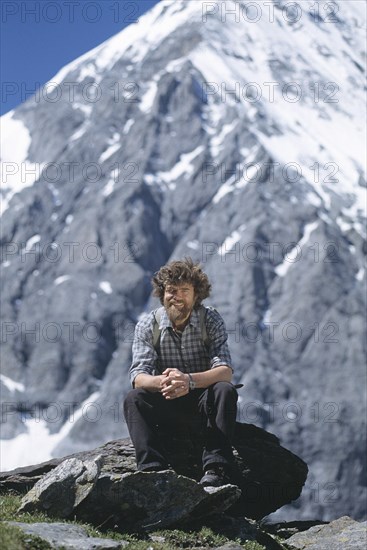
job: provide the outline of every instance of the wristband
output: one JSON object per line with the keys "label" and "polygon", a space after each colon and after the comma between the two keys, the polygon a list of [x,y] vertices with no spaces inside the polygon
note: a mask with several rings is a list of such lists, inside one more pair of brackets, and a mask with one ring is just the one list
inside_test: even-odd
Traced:
{"label": "wristband", "polygon": [[190,391],[195,389],[196,388],[196,384],[191,374],[189,373],[188,372],[189,380],[189,389]]}

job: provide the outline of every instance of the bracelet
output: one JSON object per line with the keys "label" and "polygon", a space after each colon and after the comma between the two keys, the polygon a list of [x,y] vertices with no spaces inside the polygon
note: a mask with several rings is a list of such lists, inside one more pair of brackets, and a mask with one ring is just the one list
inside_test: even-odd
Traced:
{"label": "bracelet", "polygon": [[189,380],[189,390],[192,390],[196,388],[196,384],[191,374],[189,373],[188,372]]}

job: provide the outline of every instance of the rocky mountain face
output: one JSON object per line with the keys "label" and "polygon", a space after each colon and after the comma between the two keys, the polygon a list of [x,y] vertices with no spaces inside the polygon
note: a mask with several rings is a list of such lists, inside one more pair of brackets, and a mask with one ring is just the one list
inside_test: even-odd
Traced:
{"label": "rocky mountain face", "polygon": [[360,520],[366,513],[366,420],[365,374],[366,244],[365,207],[366,177],[363,171],[364,131],[365,2],[255,2],[207,2],[163,1],[130,27],[61,70],[40,92],[2,119],[1,320],[2,471],[87,449],[127,434],[121,406],[129,385],[128,378],[133,330],[139,315],[155,306],[150,287],[151,275],[166,261],[188,255],[201,262],[214,285],[208,304],[215,305],[226,321],[237,383],[242,381],[238,419],[270,430],[309,464],[310,474],[305,490],[293,508],[284,509],[287,519],[332,519],[345,514]]}

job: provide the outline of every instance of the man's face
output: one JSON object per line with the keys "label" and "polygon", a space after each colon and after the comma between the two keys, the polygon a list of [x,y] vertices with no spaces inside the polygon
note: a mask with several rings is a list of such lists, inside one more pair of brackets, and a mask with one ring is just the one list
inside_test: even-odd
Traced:
{"label": "man's face", "polygon": [[196,298],[193,285],[190,283],[183,283],[179,285],[172,285],[168,284],[165,289],[164,296],[164,306],[171,322],[177,325],[184,322],[190,315],[195,303]]}

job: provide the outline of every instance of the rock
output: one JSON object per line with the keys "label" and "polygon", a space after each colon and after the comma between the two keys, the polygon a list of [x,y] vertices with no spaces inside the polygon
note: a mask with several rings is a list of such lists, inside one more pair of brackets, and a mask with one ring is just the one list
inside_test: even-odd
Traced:
{"label": "rock", "polygon": [[[280,445],[278,438],[262,429],[250,424],[237,423],[234,441],[236,460],[232,481],[241,489],[242,494],[230,512],[235,515],[244,515],[249,518],[258,519],[265,516],[297,498],[300,494],[307,476],[308,466],[298,457]],[[202,444],[200,440],[188,433],[178,437],[167,433],[164,438],[167,456],[174,470],[179,474],[198,481],[202,474],[201,462]],[[92,451],[75,454],[72,459],[86,461],[101,456],[101,474],[113,474],[120,475],[136,471],[134,450],[129,439],[124,439],[111,442]],[[26,490],[40,479],[40,471],[55,468],[55,460],[35,467],[34,476],[30,467],[0,474],[0,486],[3,491],[16,488],[21,492]]]}
{"label": "rock", "polygon": [[286,542],[289,548],[294,548],[302,550],[365,550],[367,546],[367,522],[358,522],[347,516],[345,516],[326,525],[316,526],[312,527],[308,530],[291,536]]}
{"label": "rock", "polygon": [[[62,518],[74,518],[105,528],[110,527],[122,530],[164,528],[174,525],[186,523],[194,518],[206,517],[224,510],[231,506],[241,495],[238,487],[231,485],[206,490],[193,480],[179,475],[172,471],[147,473],[139,472],[131,474],[102,474],[81,499],[74,498],[77,492],[69,481],[74,477],[76,488],[80,478],[74,474],[67,477],[67,486],[63,482],[67,469],[75,459],[70,459],[45,476],[45,480],[40,480],[24,498],[19,511],[45,511],[51,515]],[[54,481],[54,490],[49,493]],[[72,497],[68,495],[66,486]]]}
{"label": "rock", "polygon": [[[306,464],[298,457],[280,445],[279,439],[272,434],[251,424],[242,424],[237,421],[233,445],[236,457],[235,468],[233,472],[233,482],[240,487],[242,494],[232,511],[235,515],[244,515],[249,518],[259,519],[298,498],[307,477],[308,469]],[[164,439],[167,454],[174,469],[181,474],[198,479],[202,476],[201,463],[202,443],[191,434],[179,439],[168,433]]]}
{"label": "rock", "polygon": [[85,529],[79,526],[63,523],[35,523],[31,524],[18,522],[6,522],[10,525],[20,528],[24,533],[38,537],[48,542],[53,549],[74,550],[98,550],[121,549],[129,543],[122,541],[116,541],[109,539],[90,537]]}
{"label": "rock", "polygon": [[17,468],[8,472],[0,472],[0,491],[13,491],[22,493],[27,491],[45,474],[58,466],[65,458],[57,458],[35,465]]}
{"label": "rock", "polygon": [[[205,525],[213,530],[213,532],[226,536],[233,543],[232,541],[238,543],[239,541],[244,542],[255,541],[260,545],[267,550],[284,550],[284,547],[279,544],[275,539],[259,526],[258,522],[244,517],[235,517],[228,515],[228,511],[225,512],[207,519]],[[202,522],[192,524],[196,527],[202,527]]]}
{"label": "rock", "polygon": [[318,520],[298,521],[287,522],[273,523],[269,523],[266,519],[260,523],[261,528],[265,530],[268,534],[274,535],[281,539],[287,539],[291,537],[291,536],[300,532],[306,531],[312,527],[317,526],[328,524],[328,522]]}
{"label": "rock", "polygon": [[98,448],[73,454],[62,458],[56,458],[36,465],[17,468],[11,471],[0,473],[0,492],[12,490],[20,493],[24,493],[30,490],[37,481],[41,479],[43,475],[51,471],[68,458],[77,458],[81,460],[91,460],[99,454],[102,458],[102,471],[109,471],[119,473],[133,472],[136,471],[135,456],[134,447],[129,439],[121,439],[109,442]]}
{"label": "rock", "polygon": [[30,512],[38,509],[46,512],[51,516],[62,518],[69,517],[75,507],[79,505],[89,494],[93,490],[99,475],[101,467],[101,457],[97,456],[94,460],[85,461],[75,458],[71,458],[64,461],[53,470],[40,479],[22,500],[22,504],[19,511],[22,512]]}
{"label": "rock", "polygon": [[110,476],[106,475],[100,478],[96,486],[96,491],[92,492],[90,496],[76,511],[77,517],[85,521],[93,521],[91,510],[95,513],[97,520],[105,517],[104,526],[114,525],[121,529],[140,529],[149,530],[190,523],[194,520],[206,517],[225,510],[231,506],[240,496],[240,490],[236,486],[228,485],[209,491],[191,479],[171,471],[146,473],[140,472],[129,474]]}

